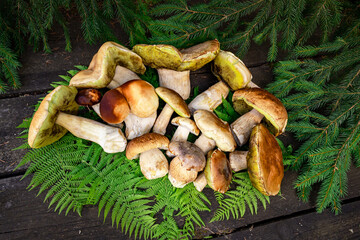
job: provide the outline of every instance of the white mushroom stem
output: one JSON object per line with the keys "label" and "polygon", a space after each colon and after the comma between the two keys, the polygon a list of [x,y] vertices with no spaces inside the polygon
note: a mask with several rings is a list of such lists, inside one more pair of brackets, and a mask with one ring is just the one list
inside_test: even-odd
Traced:
{"label": "white mushroom stem", "polygon": [[190,72],[189,70],[185,71],[176,71],[162,68],[163,69],[157,69],[159,78],[159,83],[161,87],[165,87],[173,90],[176,92],[185,100],[189,98],[191,90],[190,76]]}
{"label": "white mushroom stem", "polygon": [[230,168],[231,166],[232,171],[237,172],[241,170],[247,169],[247,161],[246,157],[248,153],[248,151],[234,151],[229,154]]}
{"label": "white mushroom stem", "polygon": [[140,164],[141,171],[146,178],[150,180],[153,179],[159,178],[165,176],[168,172],[169,166],[168,161],[162,151],[156,148],[147,151],[140,154],[139,164]]}
{"label": "white mushroom stem", "polygon": [[171,140],[171,142],[174,141],[187,141],[187,139],[190,133],[189,129],[187,127],[179,126],[178,127],[175,132]]}
{"label": "white mushroom stem", "polygon": [[112,81],[111,81],[107,87],[107,88],[112,89],[116,88],[129,81],[135,79],[140,79],[140,78],[137,74],[130,70],[124,67],[118,65],[115,70],[115,74]]}
{"label": "white mushroom stem", "polygon": [[153,132],[158,133],[162,135],[164,135],[166,131],[166,129],[170,121],[170,119],[174,111],[170,105],[168,104],[166,104],[157,118],[153,128]]}
{"label": "white mushroom stem", "polygon": [[105,152],[109,153],[113,153],[120,152],[124,151],[127,143],[127,141],[125,137],[119,128],[112,127],[89,119],[68,114],[60,112],[55,123],[65,128],[69,131],[74,135],[80,138],[88,140],[94,142],[98,144],[103,148]]}
{"label": "white mushroom stem", "polygon": [[202,190],[206,187],[207,183],[206,176],[205,178],[205,173],[203,173],[205,172],[201,173],[193,183],[196,189],[200,192],[202,192]]}
{"label": "white mushroom stem", "polygon": [[197,110],[201,109],[205,110],[212,111],[218,107],[222,102],[222,98],[226,98],[229,92],[229,89],[226,84],[220,81],[220,82],[216,83],[193,99],[188,106],[191,113],[193,113]]}
{"label": "white mushroom stem", "polygon": [[[101,117],[100,112],[100,103],[96,103],[98,104],[95,104],[92,106],[93,110],[97,113],[99,117]],[[122,121],[121,123],[114,124],[110,124],[108,123],[109,125],[120,128],[123,128],[124,125]]]}
{"label": "white mushroom stem", "polygon": [[233,135],[239,147],[245,144],[248,140],[252,131],[253,127],[260,123],[264,116],[256,110],[252,109],[251,111],[246,113],[240,117],[230,125]]}
{"label": "white mushroom stem", "polygon": [[202,133],[198,139],[193,143],[200,148],[204,153],[205,154],[216,147],[216,142],[213,140],[207,137],[203,134]]}
{"label": "white mushroom stem", "polygon": [[149,116],[150,117],[142,118],[132,113],[129,113],[127,117],[124,120],[126,126],[125,133],[127,139],[133,139],[142,135],[146,133],[149,133],[154,124],[155,120],[156,120],[157,114],[155,111],[154,113]]}

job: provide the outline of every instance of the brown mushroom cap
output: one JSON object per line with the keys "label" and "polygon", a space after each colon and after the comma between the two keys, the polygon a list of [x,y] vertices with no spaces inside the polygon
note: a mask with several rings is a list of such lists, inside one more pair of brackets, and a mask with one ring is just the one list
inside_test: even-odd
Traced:
{"label": "brown mushroom cap", "polygon": [[283,179],[284,173],[283,161],[282,152],[275,138],[263,124],[259,124],[253,128],[250,138],[249,148],[249,152],[247,156],[247,164],[249,176],[252,183],[254,187],[264,194],[269,196],[271,195],[275,195],[279,192],[282,179]]}
{"label": "brown mushroom cap", "polygon": [[279,99],[274,96],[274,95],[263,89],[257,88],[243,88],[245,89],[240,89],[235,92],[232,99],[235,110],[241,114],[249,110],[249,108],[253,108],[260,112],[264,117],[265,122],[269,128],[270,131],[276,136],[282,134],[285,130],[288,118],[287,112],[284,106]]}
{"label": "brown mushroom cap", "polygon": [[79,107],[75,100],[75,98],[78,90],[74,87],[64,86],[58,86],[44,98],[34,115],[29,129],[28,140],[29,146],[33,148],[38,148],[43,147],[52,143],[58,140],[66,134],[68,130],[61,126],[56,124],[56,120],[58,112],[62,112],[76,115]]}
{"label": "brown mushroom cap", "polygon": [[131,112],[139,117],[146,118],[153,114],[157,109],[159,104],[159,100],[154,88],[151,84],[143,80],[131,80],[118,87],[119,91],[123,94],[127,101],[129,105]]}
{"label": "brown mushroom cap", "polygon": [[215,141],[217,146],[223,151],[230,152],[234,151],[236,147],[236,143],[232,134],[228,123],[223,121],[217,117],[214,113],[206,110],[197,110],[194,114],[194,119],[198,127],[205,136]]}
{"label": "brown mushroom cap", "polygon": [[204,172],[205,172],[205,176],[208,184],[212,189],[219,192],[224,193],[229,189],[229,187],[232,177],[232,173],[229,162],[224,152],[223,153],[220,149],[216,149],[216,150],[208,152],[207,157],[207,163]]}
{"label": "brown mushroom cap", "polygon": [[190,118],[190,112],[188,107],[186,103],[182,97],[176,92],[174,90],[164,87],[159,87],[155,89],[155,90],[159,97],[172,107],[171,108],[180,116],[183,117]]}
{"label": "brown mushroom cap", "polygon": [[201,149],[194,144],[190,142],[184,141],[174,141],[169,144],[169,151],[174,155],[178,157],[182,163],[182,166],[187,170],[193,170],[198,172],[204,169],[206,162],[206,160],[204,154]]}
{"label": "brown mushroom cap", "polygon": [[169,139],[166,137],[160,134],[154,133],[148,133],[136,138],[135,138],[131,141],[128,144],[126,148],[126,157],[129,159],[133,159],[137,158],[138,154],[147,151],[151,149],[157,148],[167,150],[169,146]]}
{"label": "brown mushroom cap", "polygon": [[92,106],[100,102],[102,96],[99,90],[90,88],[88,89],[83,89],[78,92],[75,99],[77,103],[78,104],[82,106]]}
{"label": "brown mushroom cap", "polygon": [[197,136],[200,134],[200,131],[195,122],[189,118],[180,117],[176,117],[171,120],[172,125],[179,126],[186,128],[188,131]]}
{"label": "brown mushroom cap", "polygon": [[130,109],[128,104],[125,98],[121,93],[118,87],[114,89],[110,90],[105,93],[100,103],[100,114],[102,119],[107,122],[113,124],[121,123],[127,117],[130,112]]}
{"label": "brown mushroom cap", "polygon": [[193,170],[185,170],[187,169],[182,166],[182,162],[178,157],[174,157],[170,163],[168,177],[170,181],[174,187],[181,188],[185,186],[187,184],[194,181],[197,177],[198,172]]}

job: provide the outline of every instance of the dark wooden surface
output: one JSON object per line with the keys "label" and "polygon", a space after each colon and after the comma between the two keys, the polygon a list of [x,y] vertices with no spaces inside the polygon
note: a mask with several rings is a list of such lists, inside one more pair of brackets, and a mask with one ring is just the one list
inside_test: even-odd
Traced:
{"label": "dark wooden surface", "polygon": [[[23,140],[16,138],[22,130],[15,127],[21,123],[23,119],[31,116],[33,112],[33,105],[51,89],[50,83],[59,79],[58,74],[64,74],[75,65],[88,65],[93,55],[101,44],[90,46],[84,43],[80,35],[79,25],[75,18],[74,26],[71,30],[73,49],[71,53],[64,52],[64,41],[61,33],[54,31],[51,36],[52,54],[45,54],[41,52],[34,53],[30,47],[24,53],[21,60],[23,66],[20,71],[23,87],[0,96],[0,239],[129,239],[119,230],[112,227],[109,219],[104,222],[102,216],[98,217],[96,207],[88,207],[83,210],[81,217],[74,213],[67,215],[55,213],[53,208],[48,208],[48,202],[43,202],[44,194],[37,196],[37,190],[28,191],[27,187],[30,181],[30,177],[20,180],[26,169],[26,166],[13,171],[25,153],[24,150],[11,151],[21,144]],[[195,237],[200,239],[208,236],[219,239],[360,239],[360,169],[351,168],[349,175],[349,194],[343,201],[343,211],[340,215],[336,216],[328,210],[321,214],[316,213],[315,206],[315,193],[308,204],[299,201],[293,188],[293,183],[296,177],[296,172],[286,172],[282,185],[282,196],[271,197],[271,203],[265,210],[260,207],[257,215],[252,215],[247,211],[244,217],[240,219],[219,222],[209,223],[212,215],[208,213],[202,213],[202,217],[207,226],[196,229]],[[244,60],[253,75],[253,81],[263,87],[273,79],[270,63],[266,63],[267,45],[259,46],[253,45]],[[210,74],[209,67],[205,67],[191,74],[191,79],[193,86],[199,86],[201,92],[218,80]],[[213,210],[217,207],[215,199],[211,198],[211,189],[204,189],[211,201]],[[126,45],[126,36],[118,32],[119,40]],[[288,141],[292,140],[287,136]]]}

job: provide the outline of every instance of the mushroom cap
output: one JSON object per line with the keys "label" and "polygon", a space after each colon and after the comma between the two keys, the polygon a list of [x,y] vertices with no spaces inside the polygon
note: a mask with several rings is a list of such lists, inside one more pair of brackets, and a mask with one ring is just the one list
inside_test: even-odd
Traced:
{"label": "mushroom cap", "polygon": [[167,150],[169,146],[169,142],[170,142],[168,138],[160,134],[154,133],[148,133],[136,138],[135,138],[129,142],[126,148],[126,157],[129,159],[133,159],[137,158],[140,153],[156,148]]}
{"label": "mushroom cap", "polygon": [[171,108],[180,116],[183,117],[190,118],[190,112],[188,107],[185,101],[184,100],[178,93],[171,89],[163,87],[159,87],[155,89],[155,90],[159,97],[172,107]]}
{"label": "mushroom cap", "polygon": [[197,177],[198,172],[193,170],[188,170],[182,166],[182,162],[178,157],[174,157],[170,163],[168,177],[173,186],[178,188],[182,188],[187,184],[194,181]]}
{"label": "mushroom cap", "polygon": [[100,102],[100,115],[102,119],[108,123],[113,124],[121,123],[127,117],[130,112],[130,109],[128,104],[125,98],[121,93],[119,90],[119,88],[115,88],[106,92]]}
{"label": "mushroom cap", "polygon": [[217,117],[214,113],[206,110],[197,110],[194,114],[194,119],[198,127],[205,136],[215,141],[217,146],[223,151],[230,152],[234,151],[236,147],[236,143],[232,134],[228,123],[223,121]]}
{"label": "mushroom cap", "polygon": [[194,71],[201,68],[202,67],[206,64],[213,60],[216,57],[220,50],[220,45],[219,41],[215,39],[216,40],[210,40],[196,45],[189,48],[183,49],[181,50],[182,56],[182,62],[178,68],[177,67],[177,71],[182,71],[189,70]]}
{"label": "mushroom cap", "polygon": [[88,89],[83,89],[78,92],[76,97],[75,99],[78,105],[85,106],[92,106],[100,102],[102,96],[99,90],[90,88]]}
{"label": "mushroom cap", "polygon": [[235,92],[232,99],[233,103],[234,109],[241,114],[242,114],[251,108],[255,109],[263,115],[265,119],[264,120],[270,131],[276,136],[282,134],[285,130],[288,118],[287,112],[284,106],[279,99],[274,96],[274,95],[263,89],[257,88],[243,88],[245,89],[240,89]]}
{"label": "mushroom cap", "polygon": [[241,60],[232,53],[227,51],[220,50],[219,54],[215,58],[213,63],[212,70],[214,74],[218,79],[227,83],[233,91],[243,88],[252,80],[252,76],[249,70]]}
{"label": "mushroom cap", "polygon": [[208,152],[207,157],[207,163],[204,172],[205,172],[205,176],[208,184],[213,190],[223,193],[225,193],[229,188],[230,183],[232,179],[232,173],[229,162],[224,152],[223,152],[219,149],[217,149],[212,151]]}
{"label": "mushroom cap", "polygon": [[188,131],[197,136],[199,135],[200,131],[195,122],[189,118],[180,117],[176,117],[171,120],[172,125],[179,126],[186,128]]}
{"label": "mushroom cap", "polygon": [[78,109],[79,107],[75,100],[75,98],[78,90],[74,87],[64,86],[58,86],[45,97],[41,103],[38,109],[34,115],[29,129],[28,140],[30,147],[34,148],[38,148],[43,147],[52,143],[58,140],[65,135],[68,130],[61,126],[56,124],[56,120],[58,112],[62,112],[70,114],[77,114]]}
{"label": "mushroom cap", "polygon": [[139,161],[140,168],[145,178],[149,180],[159,178],[165,176],[168,172],[169,165],[168,161],[165,156],[158,148],[141,153]]}
{"label": "mushroom cap", "polygon": [[136,115],[143,118],[149,117],[151,115],[156,111],[159,105],[159,100],[154,88],[151,84],[143,80],[138,79],[136,80],[131,80],[118,87],[119,91],[123,94],[127,101],[129,105],[131,112]]}
{"label": "mushroom cap", "polygon": [[284,173],[283,161],[282,152],[275,138],[263,124],[259,124],[253,128],[250,139],[249,147],[249,151],[247,157],[247,164],[249,176],[253,186],[257,189],[262,193],[269,196],[271,195],[275,195],[279,192],[282,179],[283,179]]}
{"label": "mushroom cap", "polygon": [[138,44],[133,47],[133,51],[139,55],[140,55],[143,60],[145,65],[149,66],[152,68],[165,68],[175,70],[179,67],[182,61],[182,55],[180,51],[175,47],[170,45],[163,45],[165,44],[156,45]]}
{"label": "mushroom cap", "polygon": [[194,144],[190,142],[184,141],[174,141],[169,144],[169,151],[174,155],[178,157],[181,162],[182,167],[183,167],[187,170],[192,170],[197,172],[203,170],[206,164],[206,160],[204,154],[200,148]]}
{"label": "mushroom cap", "polygon": [[102,45],[98,51],[94,56],[90,64],[88,69],[79,72],[72,78],[70,82],[70,86],[74,86],[78,88],[104,88],[110,83],[114,76],[115,72],[116,65],[120,65],[131,70],[132,71],[140,74],[144,74],[146,69],[142,61],[141,57],[132,51],[125,47],[117,43],[113,42],[107,42]]}

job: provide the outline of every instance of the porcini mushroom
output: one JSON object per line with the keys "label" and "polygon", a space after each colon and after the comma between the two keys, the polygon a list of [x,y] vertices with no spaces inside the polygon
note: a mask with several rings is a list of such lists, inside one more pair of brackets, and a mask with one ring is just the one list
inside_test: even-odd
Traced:
{"label": "porcini mushroom", "polygon": [[158,70],[159,80],[160,86],[169,88],[179,93],[182,98],[186,100],[190,95],[191,86],[190,85],[190,70],[194,71],[202,67],[215,58],[220,49],[220,43],[216,40],[210,40],[180,51],[175,47],[168,45],[151,45],[139,44],[134,46],[133,51],[140,55],[143,59],[144,63],[149,66]]}
{"label": "porcini mushroom", "polygon": [[[125,98],[121,92],[119,88],[115,88],[106,92],[100,102],[99,108],[100,112],[100,117],[106,122],[112,124],[117,124],[123,122],[123,121],[127,116],[130,112],[130,108]],[[95,110],[96,112],[96,107]]]}
{"label": "porcini mushroom", "polygon": [[66,134],[67,131],[80,138],[98,143],[103,148],[105,152],[112,153],[125,151],[127,141],[120,129],[113,127],[85,118],[72,115],[77,113],[78,109],[78,105],[75,101],[75,98],[77,91],[75,87],[63,86],[58,86],[44,98],[35,114],[34,115],[29,129],[28,142],[31,148],[39,148],[50,144],[56,141]]}
{"label": "porcini mushroom", "polygon": [[194,144],[190,142],[184,141],[172,141],[169,145],[169,149],[168,149],[173,155],[178,157],[181,162],[181,165],[187,170],[192,170],[198,172],[203,170],[205,166],[206,162],[206,160],[204,154],[200,148]]}
{"label": "porcini mushroom", "polygon": [[249,138],[252,129],[256,124],[260,123],[263,118],[269,129],[275,136],[277,136],[284,132],[287,122],[287,112],[280,100],[266,90],[258,88],[246,88],[235,91],[232,99],[234,108],[238,113],[242,114],[252,108],[252,110],[243,115],[231,124],[231,129],[236,140],[239,146],[241,146],[247,142]]}
{"label": "porcini mushroom", "polygon": [[182,166],[182,162],[178,157],[174,157],[170,163],[169,169],[168,178],[172,185],[177,188],[182,188],[188,184],[188,183],[192,182],[196,179],[198,172],[194,170],[188,170],[184,167]]}
{"label": "porcini mushroom", "polygon": [[90,88],[88,89],[83,89],[78,92],[76,96],[75,100],[78,105],[84,106],[88,106],[89,107],[98,104],[100,101],[102,96],[99,90]]}
{"label": "porcini mushroom", "polygon": [[226,152],[230,152],[234,151],[236,147],[236,143],[233,137],[228,123],[223,121],[217,117],[214,113],[206,110],[197,110],[194,114],[194,119],[199,129],[201,130],[202,134],[195,143],[198,146],[203,149],[204,153],[210,149],[205,149],[204,147],[210,144],[207,142],[214,140],[219,149]]}
{"label": "porcini mushroom", "polygon": [[229,160],[231,169],[235,172],[237,172],[241,170],[247,169],[247,164],[246,157],[248,153],[248,151],[234,151],[229,154]]}
{"label": "porcini mushroom", "polygon": [[165,176],[168,172],[168,162],[164,154],[158,149],[168,149],[169,141],[165,136],[155,133],[148,133],[136,138],[129,142],[126,148],[126,157],[129,159],[133,159],[137,158],[140,153],[140,158],[139,162],[141,170],[144,175],[147,179],[153,179]]}
{"label": "porcini mushroom", "polygon": [[191,133],[197,136],[199,135],[200,131],[195,122],[192,120],[188,118],[180,117],[176,117],[171,120],[172,125],[178,126],[178,127],[172,137],[171,141],[187,141],[188,135]]}
{"label": "porcini mushroom", "polygon": [[230,183],[232,178],[232,171],[231,171],[229,162],[225,154],[225,153],[218,149],[208,152],[207,157],[207,163],[204,171],[207,182],[207,183],[212,189],[221,193],[225,193],[229,188]]}
{"label": "porcini mushroom", "polygon": [[110,83],[114,76],[115,72],[116,65],[120,65],[132,71],[143,75],[146,69],[144,65],[140,56],[123,46],[114,42],[107,42],[102,45],[98,51],[94,56],[88,68],[79,72],[74,76],[72,78],[69,85],[78,88],[104,88]]}
{"label": "porcini mushroom", "polygon": [[168,88],[163,87],[159,87],[155,89],[155,90],[159,97],[166,102],[166,103],[163,109],[156,120],[156,121],[153,128],[153,132],[154,132],[164,135],[166,131],[167,126],[174,111],[179,115],[183,117],[189,118],[190,117],[190,113],[187,105],[182,97],[177,93],[175,91]]}

